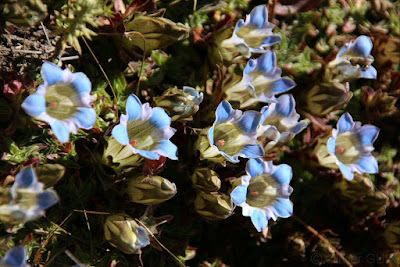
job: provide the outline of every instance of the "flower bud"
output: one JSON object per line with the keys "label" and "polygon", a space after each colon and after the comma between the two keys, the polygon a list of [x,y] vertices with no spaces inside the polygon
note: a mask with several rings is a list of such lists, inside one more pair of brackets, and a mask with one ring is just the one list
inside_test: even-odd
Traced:
{"label": "flower bud", "polygon": [[184,86],[183,89],[171,88],[167,90],[159,97],[155,97],[154,99],[156,106],[164,109],[170,116],[172,121],[190,121],[194,118],[191,117],[199,110],[199,105],[203,99],[203,93],[200,92],[192,87]]}
{"label": "flower bud", "polygon": [[105,165],[112,167],[117,172],[130,167],[135,167],[139,165],[143,159],[139,154],[134,154],[131,148],[127,146],[122,145],[118,142],[112,137],[107,140],[107,144],[105,150],[103,154],[102,161]]}
{"label": "flower bud", "polygon": [[310,113],[314,115],[321,116],[325,115],[331,112],[339,110],[345,107],[351,98],[353,94],[350,90],[348,83],[323,83],[313,87],[307,94],[305,98],[306,100],[306,108]]}
{"label": "flower bud", "polygon": [[125,28],[127,32],[134,31],[141,33],[144,37],[144,40],[141,35],[137,34],[130,35],[129,37],[124,35],[122,38],[122,46],[129,51],[138,48],[147,52],[165,47],[175,42],[185,39],[189,36],[189,28],[180,23],[176,23],[168,19],[158,17],[140,16],[135,16],[133,20],[125,24]]}
{"label": "flower bud", "polygon": [[224,219],[228,217],[232,214],[232,207],[230,203],[230,197],[222,193],[213,192],[211,193],[200,192],[198,193],[194,202],[195,209],[197,213],[198,213],[204,217],[209,220],[219,220]]}
{"label": "flower bud", "polygon": [[192,176],[192,180],[195,187],[201,190],[208,192],[214,192],[219,190],[221,186],[221,181],[219,178],[218,174],[214,171],[208,168],[197,168]]}
{"label": "flower bud", "polygon": [[140,176],[128,181],[128,186],[126,191],[131,201],[137,203],[150,205],[154,205],[159,204],[168,200],[174,196],[177,192],[175,184],[164,178],[159,176]]}
{"label": "flower bud", "polygon": [[65,167],[59,164],[43,164],[45,165],[38,166],[36,169],[37,176],[39,181],[45,184],[45,188],[51,187],[57,184],[58,181],[64,176],[66,169]]}
{"label": "flower bud", "polygon": [[142,248],[150,244],[150,239],[148,234],[146,230],[143,226],[139,226],[134,219],[126,215],[112,215],[107,217],[106,221],[104,225],[104,235],[106,240],[113,246],[119,249],[127,254],[140,254]]}

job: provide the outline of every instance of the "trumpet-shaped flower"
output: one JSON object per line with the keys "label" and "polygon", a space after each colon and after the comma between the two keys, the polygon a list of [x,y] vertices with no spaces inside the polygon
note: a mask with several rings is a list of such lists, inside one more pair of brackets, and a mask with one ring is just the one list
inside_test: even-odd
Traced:
{"label": "trumpet-shaped flower", "polygon": [[370,38],[366,36],[359,36],[354,42],[350,42],[340,49],[335,59],[328,64],[325,73],[325,80],[329,82],[343,82],[350,81],[361,78],[371,79],[375,79],[377,75],[377,70],[370,64],[375,60],[370,54],[373,44]]}
{"label": "trumpet-shaped flower", "polygon": [[249,60],[244,70],[242,79],[239,83],[227,85],[224,89],[228,101],[236,101],[240,102],[240,107],[245,108],[253,105],[259,102],[276,102],[275,94],[283,93],[291,89],[296,85],[294,81],[287,77],[281,77],[282,71],[279,67],[277,67],[276,55],[274,51],[268,51],[267,53],[256,59]]}
{"label": "trumpet-shaped flower", "polygon": [[0,260],[0,266],[11,267],[28,267],[32,265],[30,265],[26,263],[26,251],[24,247],[22,246],[18,246],[8,251],[4,257]]}
{"label": "trumpet-shaped flower", "polygon": [[266,48],[282,41],[281,36],[273,33],[272,30],[276,26],[268,21],[268,10],[266,5],[258,5],[246,16],[246,20],[240,19],[236,25],[231,38],[224,40],[221,45],[223,47],[230,48],[235,47],[245,58],[250,58],[251,53],[266,53],[265,47]]}
{"label": "trumpet-shaped flower", "polygon": [[69,139],[70,132],[76,133],[79,128],[88,129],[92,128],[96,120],[96,114],[94,110],[90,105],[92,98],[90,94],[91,88],[91,83],[85,74],[80,72],[76,73],[72,73],[69,69],[61,69],[56,65],[45,61],[41,71],[44,83],[40,85],[35,93],[27,97],[22,104],[22,108],[31,116],[46,122],[50,125],[55,135],[60,142],[67,142]]}
{"label": "trumpet-shaped flower", "polygon": [[354,172],[361,173],[378,173],[378,165],[377,160],[370,153],[374,150],[373,143],[379,135],[379,129],[372,125],[367,125],[361,126],[361,122],[354,122],[349,112],[342,115],[337,124],[337,129],[332,129],[332,137],[329,138],[327,142],[327,150],[332,160],[326,159],[327,167],[334,167],[339,168],[345,178],[351,181],[354,177]]}
{"label": "trumpet-shaped flower", "polygon": [[264,150],[257,142],[257,129],[260,123],[261,115],[259,112],[253,111],[247,111],[243,113],[242,111],[233,109],[229,102],[224,100],[219,105],[216,111],[216,119],[212,127],[206,130],[207,132],[206,148],[202,150],[202,144],[200,144],[200,150],[202,159],[211,159],[215,157],[223,157],[225,161],[229,161],[233,163],[238,163],[239,161],[238,157],[251,158],[264,156]]}
{"label": "trumpet-shaped flower", "polygon": [[158,160],[162,156],[175,160],[177,160],[177,147],[169,140],[174,134],[176,130],[170,126],[171,122],[171,119],[163,109],[158,107],[152,108],[150,107],[149,103],[142,104],[136,95],[130,95],[127,101],[126,107],[127,115],[121,115],[120,122],[112,131],[112,135],[120,144],[129,146],[132,150],[134,154],[138,154],[145,158],[153,160]]}
{"label": "trumpet-shaped flower", "polygon": [[28,167],[21,171],[16,175],[14,184],[5,195],[10,195],[10,199],[1,205],[0,206],[0,220],[1,220],[7,223],[15,224],[22,223],[36,219],[44,215],[44,210],[54,205],[59,199],[56,192],[54,190],[50,189],[43,190],[44,184],[38,181],[35,173],[33,167]]}
{"label": "trumpet-shaped flower", "polygon": [[271,161],[267,162],[261,159],[251,159],[247,162],[246,169],[247,175],[241,177],[241,185],[237,186],[231,193],[231,198],[233,203],[242,207],[242,212],[243,216],[251,217],[252,223],[259,232],[267,228],[269,218],[275,220],[279,217],[285,218],[290,217],[293,211],[293,205],[289,198],[293,190],[289,184],[292,177],[292,171],[291,167],[285,164],[274,166]]}
{"label": "trumpet-shaped flower", "polygon": [[307,123],[305,120],[299,121],[300,115],[296,112],[295,107],[296,104],[293,96],[289,94],[285,94],[277,98],[277,103],[272,103],[268,106],[262,107],[261,112],[262,116],[261,121],[261,126],[258,131],[260,135],[258,139],[263,145],[266,153],[276,146],[282,145],[287,143],[294,138],[294,136],[303,130],[307,127]]}

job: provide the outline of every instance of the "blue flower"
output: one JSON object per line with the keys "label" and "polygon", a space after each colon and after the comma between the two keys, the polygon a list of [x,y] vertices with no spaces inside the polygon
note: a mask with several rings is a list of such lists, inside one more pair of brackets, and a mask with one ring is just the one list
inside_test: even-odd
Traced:
{"label": "blue flower", "polygon": [[330,156],[333,157],[333,160],[326,159],[327,167],[334,167],[333,164],[336,164],[336,168],[339,168],[345,178],[351,181],[354,177],[354,172],[361,173],[378,173],[378,165],[377,160],[370,154],[374,150],[373,143],[379,135],[379,129],[372,125],[367,125],[361,126],[361,122],[354,122],[349,112],[342,115],[337,124],[337,129],[332,129],[332,137],[329,138],[327,142],[327,150]]}
{"label": "blue flower", "polygon": [[279,217],[286,218],[290,217],[293,212],[293,203],[288,199],[294,189],[289,185],[292,177],[292,170],[290,166],[285,164],[274,166],[271,161],[267,162],[261,159],[251,159],[247,162],[246,169],[247,175],[241,177],[241,185],[237,186],[231,193],[231,198],[233,203],[242,207],[242,212],[243,216],[251,217],[252,223],[259,232],[267,228],[269,218],[275,220]]}
{"label": "blue flower", "polygon": [[229,48],[234,47],[246,58],[250,58],[251,53],[264,53],[266,52],[265,48],[281,42],[281,35],[273,34],[272,30],[276,26],[268,21],[268,10],[265,4],[254,7],[250,14],[246,15],[246,20],[240,19],[237,23],[234,30],[231,38],[227,39],[222,42],[221,46]]}
{"label": "blue flower", "polygon": [[177,160],[177,147],[169,140],[174,134],[176,130],[170,126],[171,122],[171,119],[163,109],[158,107],[152,108],[150,107],[149,103],[142,104],[136,95],[130,95],[127,101],[126,107],[127,115],[121,115],[120,122],[112,131],[112,135],[120,144],[129,146],[132,150],[134,154],[138,154],[145,158],[153,160],[158,160],[162,156],[167,157],[173,160]]}
{"label": "blue flower", "polygon": [[80,72],[76,73],[72,73],[69,69],[62,70],[56,65],[46,61],[42,66],[41,71],[44,83],[40,85],[35,93],[27,97],[21,106],[27,114],[48,123],[59,141],[63,143],[69,140],[70,132],[76,133],[79,128],[87,129],[91,129],[95,123],[96,119],[96,113],[89,103],[93,100],[90,94],[91,88],[91,83],[85,74]]}
{"label": "blue flower", "polygon": [[353,42],[351,42],[342,47],[334,60],[328,63],[325,73],[325,80],[331,82],[343,82],[350,81],[361,78],[371,79],[375,79],[377,75],[376,69],[371,65],[374,59],[370,54],[373,44],[370,38],[366,36],[360,36]]}
{"label": "blue flower", "polygon": [[59,198],[56,192],[51,189],[44,190],[44,184],[38,181],[34,170],[32,167],[28,167],[19,172],[15,177],[15,181],[9,191],[11,198],[0,206],[0,220],[4,221],[4,222],[13,224],[24,223],[28,221],[34,220],[44,215],[44,211],[58,202]]}
{"label": "blue flower", "polygon": [[244,70],[242,79],[239,83],[227,85],[224,89],[228,101],[238,101],[240,104],[240,108],[245,108],[253,105],[259,102],[276,102],[275,94],[283,93],[293,88],[296,84],[293,80],[287,77],[281,77],[282,71],[277,65],[276,55],[274,51],[268,51],[267,53],[256,59],[249,60]]}
{"label": "blue flower", "polygon": [[0,260],[0,266],[13,267],[29,267],[30,265],[26,263],[26,251],[24,247],[22,246],[18,246],[8,251],[4,257]]}
{"label": "blue flower", "polygon": [[239,161],[238,157],[251,158],[264,156],[264,150],[257,142],[257,129],[260,123],[261,115],[259,112],[253,111],[247,111],[243,113],[242,111],[233,109],[229,102],[224,100],[218,105],[216,112],[216,119],[212,127],[205,129],[206,133],[206,137],[204,143],[207,143],[204,149],[202,148],[202,144],[199,145],[202,159],[211,159],[215,157],[223,157],[223,161],[228,161],[234,163],[238,163]]}
{"label": "blue flower", "polygon": [[294,97],[289,94],[285,94],[277,98],[277,103],[272,103],[268,106],[262,107],[261,112],[262,116],[261,121],[261,126],[258,131],[259,135],[258,139],[263,145],[266,153],[275,147],[283,145],[287,143],[294,138],[294,136],[303,130],[307,127],[307,123],[305,120],[299,121],[300,115],[296,112],[295,105],[296,105]]}

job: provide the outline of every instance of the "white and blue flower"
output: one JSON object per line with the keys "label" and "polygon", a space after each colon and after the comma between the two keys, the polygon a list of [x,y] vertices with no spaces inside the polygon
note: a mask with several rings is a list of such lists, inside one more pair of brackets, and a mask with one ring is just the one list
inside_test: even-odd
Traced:
{"label": "white and blue flower", "polygon": [[0,260],[0,266],[11,267],[28,267],[32,265],[30,265],[26,263],[26,252],[25,247],[22,246],[18,246],[8,251],[4,257]]}
{"label": "white and blue flower", "polygon": [[0,218],[3,222],[13,224],[24,223],[28,221],[34,220],[44,215],[44,211],[58,202],[59,198],[56,192],[51,189],[44,190],[44,184],[38,181],[34,170],[32,167],[28,167],[18,173],[15,178],[15,182],[9,190],[10,199],[9,199],[0,205]]}
{"label": "white and blue flower", "polygon": [[373,143],[377,138],[379,133],[379,129],[372,125],[367,125],[361,126],[361,122],[354,122],[349,112],[342,115],[337,124],[337,129],[332,129],[332,137],[329,138],[327,142],[327,150],[330,156],[325,159],[322,163],[326,162],[327,167],[339,168],[341,172],[346,179],[351,180],[354,178],[354,172],[361,173],[378,173],[378,164],[376,158],[370,154],[374,150]]}
{"label": "white and blue flower", "polygon": [[350,42],[340,49],[336,57],[333,61],[329,62],[326,68],[325,75],[325,80],[331,82],[346,82],[361,78],[370,79],[376,79],[377,75],[376,69],[371,65],[374,59],[370,54],[373,46],[373,44],[370,38],[366,36],[359,36],[354,42]]}
{"label": "white and blue flower", "polygon": [[163,109],[158,107],[152,108],[150,107],[149,103],[142,104],[136,95],[130,95],[127,101],[126,108],[127,115],[121,115],[120,122],[112,131],[112,135],[119,143],[130,147],[134,154],[138,154],[145,158],[153,160],[158,160],[162,156],[167,157],[173,160],[177,160],[177,147],[169,140],[174,134],[176,130],[170,126],[171,122],[171,119]]}
{"label": "white and blue flower", "polygon": [[231,38],[224,40],[221,44],[221,46],[230,49],[234,47],[238,51],[246,58],[250,58],[252,53],[264,53],[266,52],[265,48],[281,42],[281,36],[272,32],[275,25],[269,22],[268,21],[268,10],[265,4],[257,6],[246,16],[246,20],[240,19],[236,25]]}
{"label": "white and blue flower", "polygon": [[266,153],[276,147],[282,146],[290,141],[296,135],[307,127],[307,122],[304,120],[299,121],[300,115],[297,113],[295,108],[296,104],[294,97],[290,94],[285,94],[277,98],[277,103],[272,103],[264,107],[260,111],[262,115],[261,122],[261,126],[258,131],[259,135],[258,139],[264,147]]}
{"label": "white and blue flower", "polygon": [[251,159],[247,162],[246,169],[247,175],[241,177],[241,185],[237,186],[231,193],[231,198],[233,203],[242,207],[242,212],[243,216],[250,217],[252,222],[256,229],[260,232],[268,227],[268,219],[277,220],[278,217],[287,218],[291,216],[293,212],[293,205],[289,198],[293,190],[289,184],[292,178],[292,170],[289,165],[283,164],[277,166],[273,165],[271,161],[266,161],[258,159]]}
{"label": "white and blue flower", "polygon": [[264,156],[264,150],[257,142],[257,129],[259,126],[261,118],[261,113],[254,111],[247,111],[243,113],[242,111],[233,109],[229,102],[224,100],[218,105],[216,112],[216,119],[211,127],[204,130],[206,134],[204,141],[200,136],[199,141],[199,149],[201,153],[201,158],[204,159],[223,158],[223,161],[228,161],[234,163],[239,163],[239,157],[250,158],[260,157]]}
{"label": "white and blue flower", "polygon": [[63,143],[68,141],[70,133],[76,133],[79,128],[87,129],[91,129],[96,121],[96,113],[89,103],[93,100],[90,94],[91,90],[91,82],[85,74],[80,72],[74,74],[68,69],[63,70],[56,65],[46,61],[42,66],[41,71],[44,83],[40,85],[35,93],[27,97],[22,104],[22,108],[31,116],[48,123],[58,140]]}
{"label": "white and blue flower", "polygon": [[269,51],[256,59],[249,60],[244,70],[242,80],[237,83],[233,83],[226,85],[224,89],[227,101],[238,101],[240,104],[240,108],[245,108],[253,105],[259,102],[264,102],[269,103],[277,101],[275,95],[283,93],[293,88],[296,84],[293,80],[287,77],[281,77],[282,71],[277,65],[276,55],[274,51]]}

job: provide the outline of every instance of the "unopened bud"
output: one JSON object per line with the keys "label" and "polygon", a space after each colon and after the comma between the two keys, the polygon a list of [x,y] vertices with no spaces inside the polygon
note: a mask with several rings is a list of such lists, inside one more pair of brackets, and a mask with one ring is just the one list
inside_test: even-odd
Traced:
{"label": "unopened bud", "polygon": [[228,217],[232,214],[232,205],[231,207],[229,196],[222,193],[217,193],[215,192],[211,193],[199,192],[194,202],[195,209],[197,213],[198,213],[204,217],[209,220],[219,220],[224,219]]}
{"label": "unopened bud", "polygon": [[218,174],[214,171],[208,168],[197,168],[192,176],[192,179],[194,186],[201,190],[208,192],[212,192],[217,191],[220,189],[221,185],[221,181],[219,178]]}
{"label": "unopened bud", "polygon": [[154,205],[159,204],[173,197],[177,192],[175,184],[164,178],[159,176],[140,176],[129,181],[128,182],[128,186],[126,191],[131,201],[137,203],[150,205]]}

